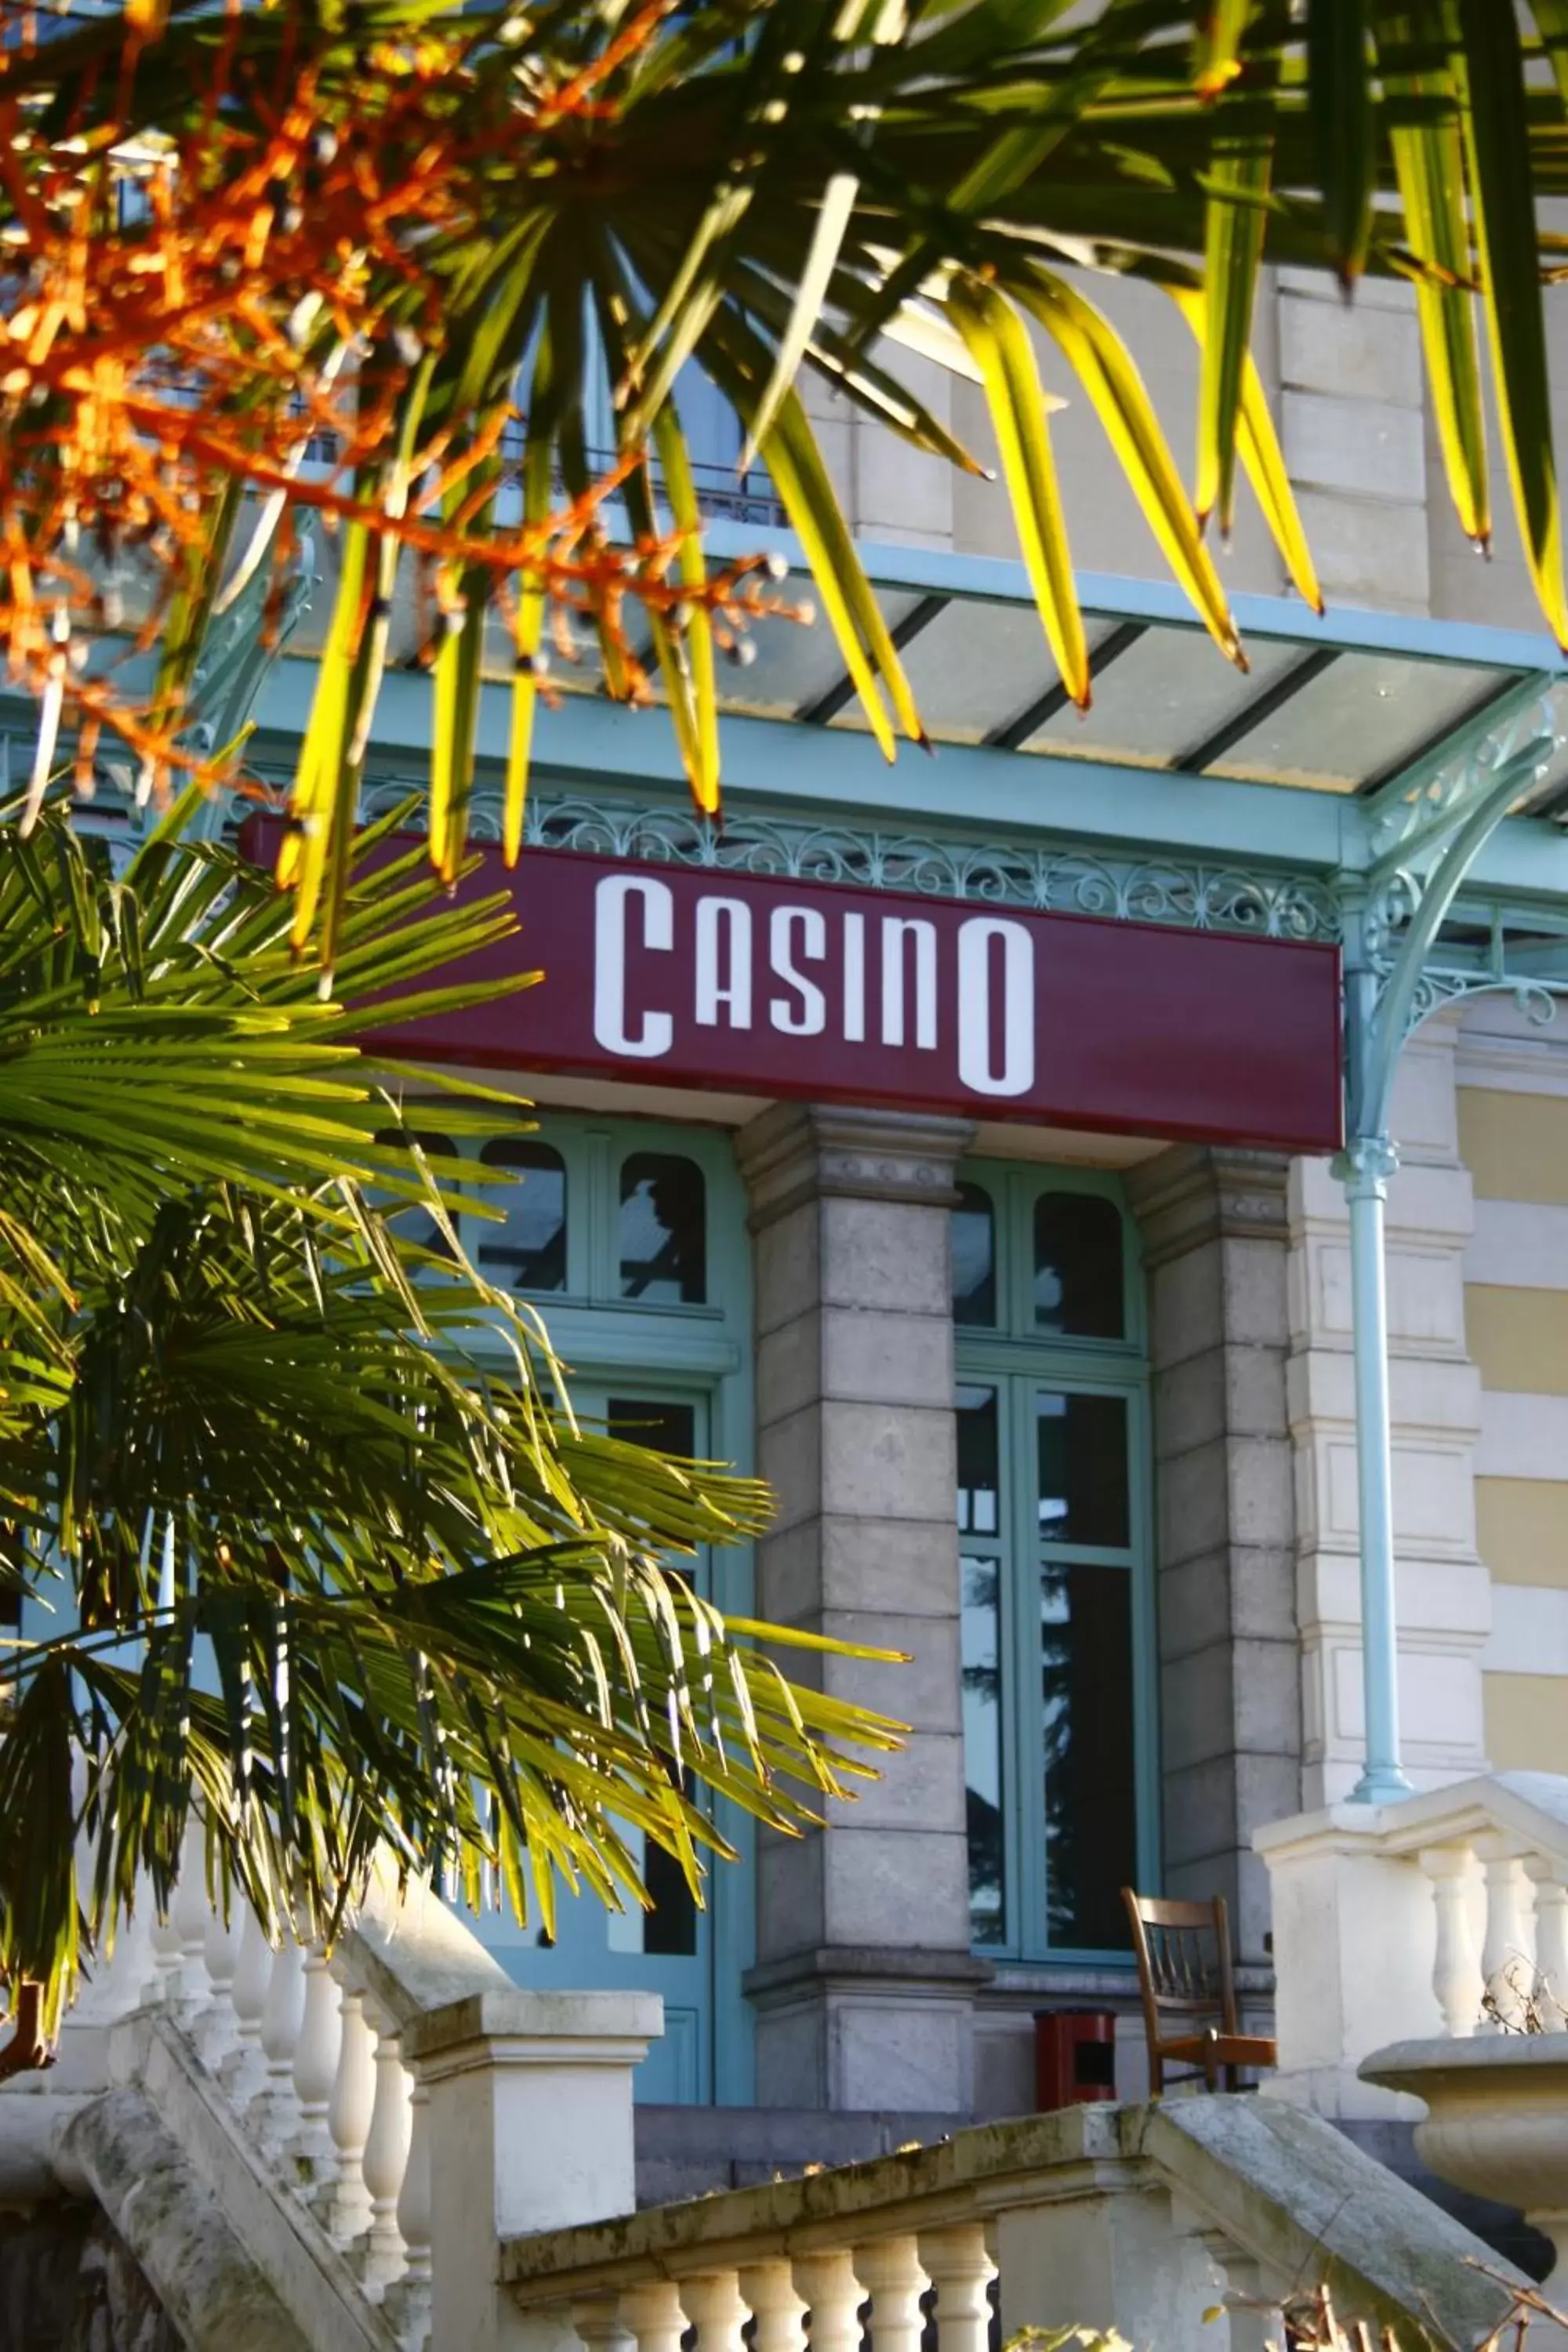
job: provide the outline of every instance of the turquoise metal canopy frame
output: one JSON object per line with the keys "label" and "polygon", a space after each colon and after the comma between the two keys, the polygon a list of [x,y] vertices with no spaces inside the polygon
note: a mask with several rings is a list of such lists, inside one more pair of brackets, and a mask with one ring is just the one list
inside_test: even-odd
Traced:
{"label": "turquoise metal canopy frame", "polygon": [[[1082,581],[1093,650],[1096,714],[1083,723],[1047,675],[1021,568],[991,560],[885,548],[862,551],[941,757],[885,767],[866,737],[824,631],[760,650],[725,694],[725,823],[713,827],[658,790],[679,780],[658,721],[607,705],[586,677],[543,723],[529,839],[543,845],[1210,929],[1339,941],[1344,970],[1345,1147],[1333,1165],[1347,1196],[1351,1237],[1366,1752],[1354,1798],[1378,1803],[1409,1793],[1400,1749],[1384,1234],[1387,1185],[1399,1162],[1389,1115],[1403,1041],[1432,1013],[1480,992],[1509,990],[1535,1019],[1550,1019],[1568,980],[1568,844],[1554,812],[1568,805],[1568,674],[1555,648],[1535,635],[1353,612],[1317,620],[1286,599],[1237,599],[1255,668],[1239,679],[1208,646],[1174,593],[1142,582]],[[721,552],[742,535],[714,527]]]}
{"label": "turquoise metal canopy frame", "polygon": [[[1533,1019],[1550,1021],[1568,982],[1568,665],[1547,640],[1516,632],[1348,611],[1319,620],[1283,597],[1234,599],[1253,667],[1243,677],[1215,652],[1175,591],[1150,582],[1081,578],[1095,684],[1095,709],[1080,719],[1051,674],[1021,565],[994,559],[863,544],[863,558],[940,756],[884,764],[866,730],[827,630],[770,621],[723,680],[724,823],[715,826],[689,812],[669,728],[604,697],[591,655],[555,675],[559,699],[540,717],[528,838],[534,844],[1202,929],[1338,942],[1344,980],[1345,1144],[1334,1165],[1350,1209],[1366,1756],[1355,1799],[1382,1802],[1409,1792],[1400,1752],[1384,1246],[1384,1203],[1399,1156],[1389,1121],[1400,1048],[1415,1025],[1441,1008],[1482,992],[1509,991]],[[308,658],[257,659],[237,630],[212,660],[213,740],[226,740],[256,700],[255,767],[285,784],[310,697]],[[368,762],[374,804],[385,805],[423,783],[428,748],[428,681],[395,673],[386,679]],[[504,652],[481,701],[475,831],[495,829],[508,722]],[[716,555],[755,551],[756,530],[720,520],[709,530]],[[811,598],[799,549],[772,533],[791,569],[781,595]]]}

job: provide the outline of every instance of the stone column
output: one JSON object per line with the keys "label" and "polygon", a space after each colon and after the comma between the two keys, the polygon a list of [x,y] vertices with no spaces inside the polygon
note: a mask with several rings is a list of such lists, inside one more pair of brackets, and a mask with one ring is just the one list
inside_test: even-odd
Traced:
{"label": "stone column", "polygon": [[792,1673],[819,1672],[834,1692],[874,1706],[910,1725],[908,1742],[855,1802],[831,1802],[825,1829],[799,1840],[763,1833],[758,1854],[757,1963],[747,1982],[757,2011],[757,2096],[763,2105],[969,2113],[973,2095],[973,1988],[990,1972],[970,1956],[963,1763],[948,1218],[955,1162],[974,1131],[960,1119],[778,1104],[743,1130],[737,1150],[752,1198],[757,1310],[758,1464],[777,1496],[777,1517],[758,1549],[759,1612],[776,1622],[909,1654],[905,1666],[793,1655]]}
{"label": "stone column", "polygon": [[474,1994],[424,2014],[406,2039],[406,2052],[427,2089],[433,2272],[431,2343],[482,2352],[562,2352],[575,2342],[563,2313],[518,2310],[501,2281],[501,2248],[508,2240],[630,2213],[636,2206],[632,2074],[663,2024],[661,2000],[647,1992],[538,1993],[510,1988]]}
{"label": "stone column", "polygon": [[1166,1891],[1173,1895],[1225,1894],[1242,1959],[1260,1964],[1269,1919],[1267,1873],[1250,1849],[1253,1830],[1300,1810],[1300,1738],[1290,1439],[1287,1411],[1287,1162],[1278,1154],[1177,1145],[1128,1172],[1128,1195],[1142,1228],[1149,1295],[1153,1402]]}

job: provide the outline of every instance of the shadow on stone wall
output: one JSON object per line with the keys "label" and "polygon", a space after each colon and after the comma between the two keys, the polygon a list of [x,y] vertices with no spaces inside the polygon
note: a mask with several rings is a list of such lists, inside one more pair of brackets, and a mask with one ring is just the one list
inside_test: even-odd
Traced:
{"label": "shadow on stone wall", "polygon": [[0,2352],[183,2352],[182,2338],[157,2302],[150,2285],[106,2217],[91,2204],[70,2200],[55,2203],[29,2216],[0,2213]]}

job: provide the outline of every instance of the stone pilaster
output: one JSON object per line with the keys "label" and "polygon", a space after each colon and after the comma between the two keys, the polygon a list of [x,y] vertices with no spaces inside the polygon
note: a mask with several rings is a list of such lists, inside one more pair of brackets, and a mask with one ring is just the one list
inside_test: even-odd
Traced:
{"label": "stone pilaster", "polygon": [[1176,1145],[1129,1172],[1128,1195],[1142,1225],[1149,1295],[1155,1466],[1165,1885],[1170,1895],[1226,1895],[1242,1958],[1260,1962],[1268,1922],[1268,1877],[1249,1844],[1254,1828],[1300,1810],[1300,1743],[1290,1444],[1286,1407],[1287,1307],[1286,1161],[1276,1154]]}
{"label": "stone pilaster", "polygon": [[757,2095],[762,2105],[968,2113],[973,2099],[973,1984],[986,1972],[970,1956],[963,1742],[948,1211],[953,1198],[953,1165],[973,1131],[961,1119],[777,1105],[742,1132],[737,1151],[752,1200],[756,1291],[758,1466],[774,1488],[778,1517],[758,1548],[759,1611],[773,1621],[909,1655],[908,1665],[794,1656],[792,1672],[819,1671],[833,1692],[875,1706],[910,1726],[906,1746],[855,1802],[831,1802],[825,1829],[798,1840],[763,1833],[758,1854],[757,1964],[747,1983],[757,2010]]}
{"label": "stone pilaster", "polygon": [[[1446,1017],[1428,1024],[1404,1047],[1391,1119],[1402,1162],[1388,1189],[1386,1249],[1399,1680],[1405,1769],[1418,1787],[1432,1787],[1486,1770],[1480,1658],[1491,1625],[1489,1580],[1477,1553],[1473,1460],[1480,1417],[1480,1378],[1466,1354],[1463,1255],[1473,1226],[1472,1183],[1459,1160],[1454,1075],[1455,1024]],[[1352,1334],[1347,1213],[1342,1192],[1323,1160],[1300,1160],[1291,1166],[1290,1424],[1296,1451],[1299,1615],[1302,1643],[1305,1806],[1313,1808],[1348,1797],[1363,1766],[1363,1735]]]}

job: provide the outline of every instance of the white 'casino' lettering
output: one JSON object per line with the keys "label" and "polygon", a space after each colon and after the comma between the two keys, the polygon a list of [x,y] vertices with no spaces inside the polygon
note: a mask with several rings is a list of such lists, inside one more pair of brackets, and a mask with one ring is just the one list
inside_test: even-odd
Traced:
{"label": "white 'casino' lettering", "polygon": [[[690,940],[690,1010],[695,1025],[745,1033],[763,1024],[788,1037],[836,1034],[842,1043],[936,1052],[942,1028],[936,927],[929,919],[890,914],[879,918],[879,1034],[867,1040],[867,916],[854,909],[830,919],[820,908],[784,903],[769,910],[763,972],[754,970],[759,943],[749,901],[707,893],[696,900]],[[996,915],[964,919],[958,928],[956,1033],[958,1076],[967,1091],[994,1097],[1020,1097],[1035,1084],[1035,942],[1026,925]],[[627,1008],[627,949],[674,954],[677,908],[670,886],[650,875],[616,875],[603,877],[595,887],[594,1034],[602,1049],[618,1057],[657,1060],[675,1048],[677,982],[657,992],[664,1003]],[[839,926],[837,989],[829,965],[829,920]]]}

